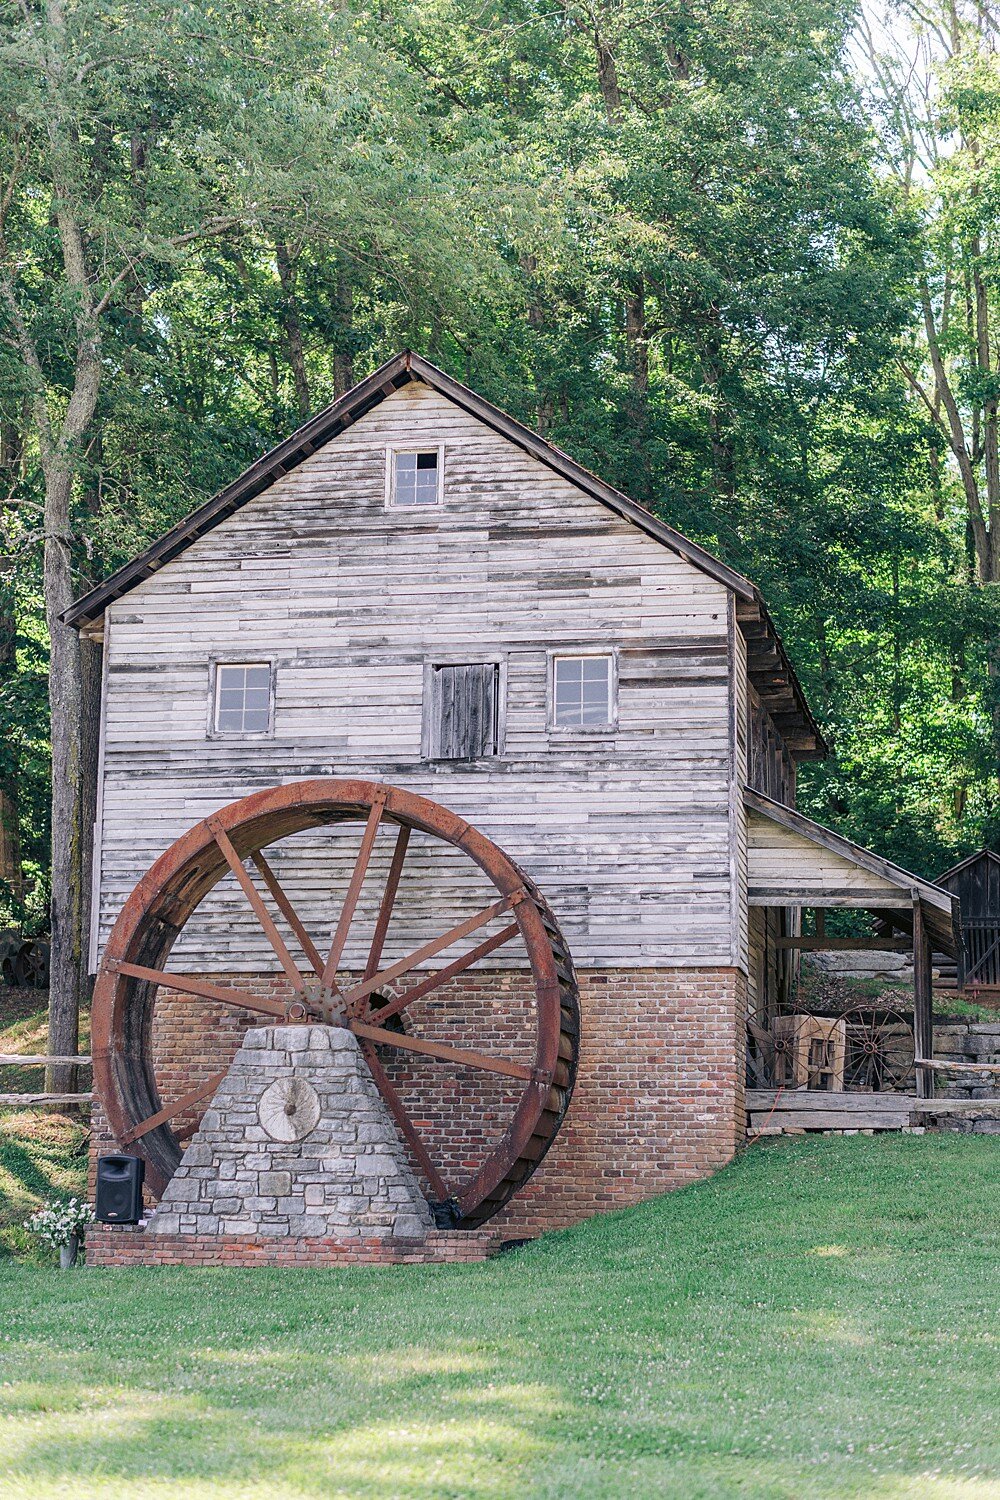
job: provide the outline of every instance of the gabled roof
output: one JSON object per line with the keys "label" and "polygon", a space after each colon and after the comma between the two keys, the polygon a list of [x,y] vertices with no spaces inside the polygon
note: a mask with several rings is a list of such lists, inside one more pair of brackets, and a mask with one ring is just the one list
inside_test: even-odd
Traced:
{"label": "gabled roof", "polygon": [[98,622],[107,606],[185,551],[190,545],[294,468],[401,387],[414,380],[425,383],[558,474],[725,586],[736,596],[739,622],[751,648],[750,673],[753,681],[760,677],[764,705],[779,721],[777,725],[797,758],[822,758],[827,749],[758,588],[705,549],[590,472],[571,457],[419,355],[405,351],[394,357],[249,467],[241,476],[191,513],[139,555],[71,605],[61,618],[84,631]]}
{"label": "gabled roof", "polygon": [[[816,847],[833,853],[857,868],[875,876],[899,892],[900,908],[919,900],[936,949],[955,956],[959,945],[959,902],[951,892],[902,868],[807,817],[803,814],[747,787],[744,791],[744,803],[748,810],[768,819]],[[803,890],[802,905],[823,905],[820,889]],[[860,897],[856,905],[863,909],[867,903]],[[796,904],[789,899],[785,904]]]}
{"label": "gabled roof", "polygon": [[984,848],[966,857],[953,866],[942,872],[936,877],[939,882],[943,882],[959,874],[969,867],[984,860],[1000,866],[1000,855],[990,849]]}

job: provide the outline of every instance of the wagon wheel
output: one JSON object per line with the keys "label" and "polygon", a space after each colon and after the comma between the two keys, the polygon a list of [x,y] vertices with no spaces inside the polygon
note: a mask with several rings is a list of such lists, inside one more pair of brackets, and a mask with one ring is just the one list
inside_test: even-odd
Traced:
{"label": "wagon wheel", "polygon": [[[162,1103],[153,1074],[152,1025],[159,987],[267,1017],[272,1024],[316,1021],[347,1027],[357,1038],[375,1081],[429,1188],[436,1222],[471,1229],[492,1216],[532,1174],[553,1141],[568,1105],[576,1073],[579,1036],[578,990],[572,961],[553,914],[534,885],[498,847],[441,805],[397,788],[358,780],[315,780],[266,790],[232,804],[188,831],[152,866],[126,902],[109,939],[95,986],[92,1027],[95,1084],[118,1143],[144,1156],[150,1190],[159,1197],[181,1159],[180,1141],[191,1130],[174,1131],[171,1122],[214,1094],[224,1074],[213,1076],[178,1100]],[[450,1075],[463,1070],[512,1081],[518,1096],[502,1139],[457,1182],[438,1169],[383,1060],[394,1053],[432,1060]],[[496,1051],[462,1048],[420,1035],[414,1004],[506,945],[530,971],[531,1012],[523,1043],[531,1048],[531,1064]],[[285,1002],[167,967],[175,940],[207,894],[231,870],[280,964],[291,993]],[[486,875],[498,897],[472,916],[435,931],[396,962],[381,961],[413,831],[458,849]],[[325,955],[316,947],[262,850],[304,829],[350,821],[364,824],[347,890],[329,908],[339,914],[331,948]],[[389,839],[393,850],[361,978],[338,984],[341,960],[376,843]],[[271,913],[283,919],[307,961],[300,968]],[[420,967],[459,943],[460,955],[427,974]]]}
{"label": "wagon wheel", "polygon": [[913,1074],[915,1056],[914,1035],[911,1023],[903,1013],[894,1009],[877,1009],[869,1005],[860,1004],[846,1010],[843,1015],[846,1026],[845,1088],[872,1092],[899,1091]]}
{"label": "wagon wheel", "polygon": [[35,939],[24,944],[15,962],[14,971],[16,984],[20,986],[45,989],[48,985],[49,979],[50,953],[49,944]]}

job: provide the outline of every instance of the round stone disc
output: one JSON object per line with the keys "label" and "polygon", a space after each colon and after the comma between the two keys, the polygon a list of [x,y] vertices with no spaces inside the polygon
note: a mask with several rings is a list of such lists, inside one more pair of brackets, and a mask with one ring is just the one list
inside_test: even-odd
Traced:
{"label": "round stone disc", "polygon": [[277,1141],[290,1142],[301,1140],[315,1128],[320,1116],[320,1103],[315,1089],[306,1081],[292,1077],[275,1080],[266,1090],[258,1103],[258,1118],[262,1127],[271,1138]]}

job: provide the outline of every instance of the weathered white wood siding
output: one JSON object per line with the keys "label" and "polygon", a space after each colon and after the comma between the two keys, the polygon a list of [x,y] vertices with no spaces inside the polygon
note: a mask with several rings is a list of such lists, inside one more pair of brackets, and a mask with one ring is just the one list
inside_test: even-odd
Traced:
{"label": "weathered white wood siding", "polygon": [[752,810],[749,814],[748,884],[750,904],[780,906],[791,904],[833,906],[874,905],[907,906],[911,898],[909,889],[865,868]]}
{"label": "weathered white wood siding", "polygon": [[750,963],[748,900],[747,895],[747,814],[742,792],[748,777],[750,714],[746,641],[736,621],[735,599],[730,598],[730,658],[731,738],[734,772],[730,784],[730,828],[731,874],[735,896],[733,937],[734,941],[733,960],[736,965],[747,971]]}
{"label": "weathered white wood siding", "polygon": [[[727,590],[427,387],[411,383],[110,608],[101,846],[101,942],[135,881],[172,840],[209,812],[257,789],[315,775],[365,775],[414,789],[451,807],[489,834],[536,878],[560,918],[578,965],[727,965],[747,947],[736,892],[731,761],[746,708],[736,704]],[[502,660],[506,687],[504,753],[499,759],[470,763],[421,760],[422,703],[426,662]],[[577,647],[616,649],[619,675],[618,728],[611,734],[556,732],[547,728],[549,652]],[[208,736],[210,662],[214,659],[271,660],[275,669],[274,737],[246,740]],[[274,966],[230,877],[219,886],[178,950],[188,967],[222,970]],[[301,834],[276,866],[318,937],[329,934],[338,912],[328,885],[360,830]],[[425,924],[480,899],[455,870],[423,868],[417,850],[388,953],[427,935]],[[444,446],[444,503],[434,510],[385,508],[386,445]],[[364,935],[387,855],[380,851],[356,926]]]}

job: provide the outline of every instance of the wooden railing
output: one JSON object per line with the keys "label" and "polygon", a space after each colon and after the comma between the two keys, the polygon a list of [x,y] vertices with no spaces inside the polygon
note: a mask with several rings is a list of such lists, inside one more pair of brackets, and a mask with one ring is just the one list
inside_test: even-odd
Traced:
{"label": "wooden railing", "polygon": [[[23,1093],[0,1093],[0,1108],[27,1108],[91,1103],[94,1097],[93,1092],[32,1094]],[[31,1067],[55,1065],[64,1065],[76,1067],[92,1066],[92,1059],[89,1055],[61,1056],[42,1054],[14,1054],[0,1053],[0,1067]]]}

